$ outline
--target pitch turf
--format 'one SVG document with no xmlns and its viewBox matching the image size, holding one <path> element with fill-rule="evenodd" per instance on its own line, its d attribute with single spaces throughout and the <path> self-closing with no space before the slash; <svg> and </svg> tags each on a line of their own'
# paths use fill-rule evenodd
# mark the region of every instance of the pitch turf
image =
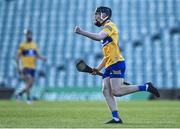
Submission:
<svg viewBox="0 0 180 129">
<path fill-rule="evenodd" d="M 176 101 L 144 101 L 136 102 L 138 101 L 122 102 L 118 102 L 119 107 L 121 116 L 125 124 L 107 125 L 102 123 L 110 119 L 111 119 L 111 115 L 107 107 L 105 102 L 94 102 L 90 101 L 84 102 L 85 101 L 71 102 L 69 101 L 65 102 L 59 101 L 61 102 L 45 102 L 41 101 L 39 102 L 35 102 L 31 105 L 27 105 L 26 103 L 18 103 L 14 101 L 0 101 L 0 127 L 18 127 L 16 128 L 25 127 L 23 128 L 31 127 L 38 128 L 36 127 L 46 128 L 50 128 L 50 127 L 54 128 L 58 127 L 59 128 L 75 128 L 73 127 L 82 128 L 133 128 L 137 127 L 146 128 L 152 127 L 151 128 L 159 127 L 164 128 L 180 128 L 180 102 Z"/>
</svg>

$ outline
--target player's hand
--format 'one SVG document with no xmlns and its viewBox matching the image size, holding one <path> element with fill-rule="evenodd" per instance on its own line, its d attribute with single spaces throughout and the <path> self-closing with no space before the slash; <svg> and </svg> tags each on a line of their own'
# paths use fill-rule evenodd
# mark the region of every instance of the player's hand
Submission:
<svg viewBox="0 0 180 129">
<path fill-rule="evenodd" d="M 75 26 L 74 31 L 76 33 L 80 34 L 82 30 L 81 29 L 79 26 Z"/>
<path fill-rule="evenodd" d="M 47 61 L 47 57 L 39 55 L 38 58 L 45 62 Z"/>
<path fill-rule="evenodd" d="M 23 72 L 22 71 L 22 69 L 21 71 L 18 67 L 17 71 L 20 76 Z"/>
<path fill-rule="evenodd" d="M 47 59 L 46 56 L 45 58 L 44 56 L 43 61 L 45 61 L 46 63 Z"/>
<path fill-rule="evenodd" d="M 19 68 L 18 67 L 17 71 L 20 79 L 23 80 L 25 79 L 25 77 L 23 73 L 23 70 Z"/>
<path fill-rule="evenodd" d="M 96 68 L 93 68 L 92 71 L 91 75 L 92 74 L 93 75 L 97 75 L 99 72 L 100 71 Z"/>
<path fill-rule="evenodd" d="M 19 75 L 20 74 L 22 73 L 22 70 L 19 64 L 16 68 L 16 69 Z"/>
</svg>

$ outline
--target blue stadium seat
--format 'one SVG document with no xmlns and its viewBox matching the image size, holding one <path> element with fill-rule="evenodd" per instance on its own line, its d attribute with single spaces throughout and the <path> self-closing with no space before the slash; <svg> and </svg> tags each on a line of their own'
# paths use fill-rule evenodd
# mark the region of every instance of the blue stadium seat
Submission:
<svg viewBox="0 0 180 129">
<path fill-rule="evenodd" d="M 110 6 L 114 12 L 112 18 L 119 28 L 119 44 L 123 49 L 122 53 L 126 59 L 127 67 L 126 76 L 126 80 L 132 83 L 139 84 L 151 81 L 156 84 L 158 88 L 180 88 L 180 82 L 178 78 L 180 75 L 180 42 L 180 34 L 172 35 L 169 33 L 170 29 L 180 21 L 180 0 L 132 0 L 115 0 L 102 2 L 99 0 L 84 1 L 80 0 L 55 0 L 51 1 L 47 0 L 36 0 L 20 1 L 16 0 L 10 2 L 0 1 L 0 46 L 1 50 L 0 59 L 0 79 L 7 78 L 12 78 L 15 76 L 14 69 L 11 63 L 15 56 L 20 42 L 24 40 L 23 31 L 26 27 L 32 29 L 35 41 L 37 42 L 41 53 L 42 53 L 48 57 L 47 75 L 44 79 L 40 78 L 35 84 L 39 86 L 56 87 L 86 87 L 101 86 L 101 78 L 90 76 L 87 74 L 77 72 L 74 65 L 75 60 L 79 58 L 84 58 L 89 65 L 95 67 L 101 60 L 96 60 L 95 55 L 101 52 L 101 45 L 84 37 L 73 34 L 73 29 L 75 25 L 78 25 L 85 29 L 95 32 L 100 31 L 92 23 L 93 12 L 96 7 L 100 5 Z M 15 79 L 7 79 L 9 84 L 16 88 L 21 83 Z M 58 71 L 56 66 L 63 64 L 68 69 Z M 160 40 L 152 40 L 152 36 L 157 33 L 160 33 Z M 44 65 L 40 61 L 36 63 L 39 70 Z M 141 42 L 138 46 L 133 43 L 137 40 Z"/>
</svg>

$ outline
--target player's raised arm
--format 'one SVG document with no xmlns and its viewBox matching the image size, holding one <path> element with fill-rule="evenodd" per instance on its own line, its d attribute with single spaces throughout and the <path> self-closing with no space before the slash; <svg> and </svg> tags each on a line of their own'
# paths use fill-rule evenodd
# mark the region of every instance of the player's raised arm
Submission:
<svg viewBox="0 0 180 129">
<path fill-rule="evenodd" d="M 105 39 L 108 35 L 106 32 L 102 31 L 98 33 L 93 33 L 86 31 L 82 29 L 78 26 L 77 25 L 74 29 L 74 32 L 81 35 L 85 36 L 93 40 L 99 41 Z"/>
</svg>

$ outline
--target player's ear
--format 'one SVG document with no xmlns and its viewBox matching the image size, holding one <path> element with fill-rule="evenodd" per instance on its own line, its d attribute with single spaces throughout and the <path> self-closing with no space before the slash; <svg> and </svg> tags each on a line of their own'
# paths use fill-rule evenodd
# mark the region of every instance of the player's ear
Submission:
<svg viewBox="0 0 180 129">
<path fill-rule="evenodd" d="M 106 13 L 102 13 L 102 17 L 104 18 L 108 16 L 107 15 Z"/>
<path fill-rule="evenodd" d="M 101 19 L 106 20 L 108 17 L 109 16 L 105 13 L 101 13 Z"/>
</svg>

